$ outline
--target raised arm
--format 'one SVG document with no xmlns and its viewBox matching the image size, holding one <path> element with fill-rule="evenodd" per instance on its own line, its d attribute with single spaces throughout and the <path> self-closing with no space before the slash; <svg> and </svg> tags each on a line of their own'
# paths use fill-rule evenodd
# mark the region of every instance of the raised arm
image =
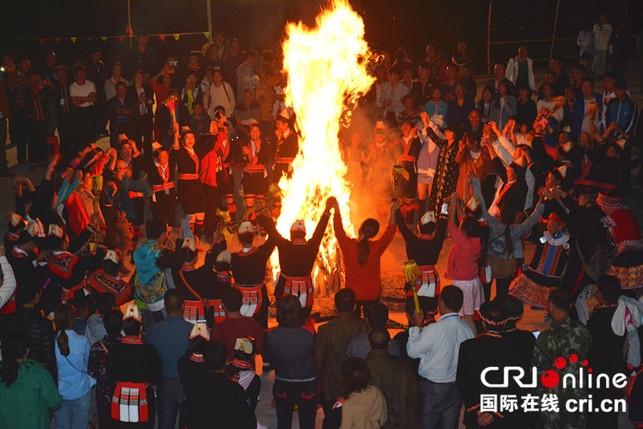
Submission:
<svg viewBox="0 0 643 429">
<path fill-rule="evenodd" d="M 326 207 L 320 219 L 310 240 L 311 245 L 318 247 L 320 244 L 326 230 L 326 228 L 330 219 L 330 209 L 329 202 L 327 199 Z"/>
</svg>

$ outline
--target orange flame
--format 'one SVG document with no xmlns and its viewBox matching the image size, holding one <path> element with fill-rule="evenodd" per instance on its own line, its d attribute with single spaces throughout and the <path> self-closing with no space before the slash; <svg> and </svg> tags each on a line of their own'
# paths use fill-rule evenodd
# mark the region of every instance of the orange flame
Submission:
<svg viewBox="0 0 643 429">
<path fill-rule="evenodd" d="M 358 97 L 369 89 L 375 80 L 367 71 L 367 63 L 371 56 L 368 46 L 364 39 L 364 25 L 361 18 L 345 0 L 335 0 L 330 7 L 316 17 L 316 28 L 308 28 L 302 23 L 289 23 L 286 28 L 286 39 L 283 44 L 284 68 L 288 74 L 288 82 L 285 91 L 285 104 L 293 108 L 296 115 L 296 128 L 300 134 L 299 146 L 300 152 L 294 162 L 294 170 L 291 180 L 283 178 L 279 184 L 283 192 L 282 210 L 276 227 L 286 237 L 293 220 L 305 219 L 307 234 L 311 235 L 324 210 L 326 199 L 330 196 L 336 196 L 341 207 L 345 227 L 349 234 L 353 232 L 349 214 L 350 185 L 346 180 L 346 166 L 342 160 L 338 136 L 340 124 L 350 119 L 350 112 L 347 106 L 355 103 Z M 319 280 L 338 272 L 339 267 L 336 238 L 328 230 L 321 247 L 313 278 Z M 278 264 L 273 254 L 273 267 Z"/>
</svg>

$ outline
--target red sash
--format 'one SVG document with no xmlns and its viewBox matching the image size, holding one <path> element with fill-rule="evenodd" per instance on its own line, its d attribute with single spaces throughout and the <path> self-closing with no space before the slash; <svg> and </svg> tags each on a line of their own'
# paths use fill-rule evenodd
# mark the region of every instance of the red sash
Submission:
<svg viewBox="0 0 643 429">
<path fill-rule="evenodd" d="M 149 418 L 149 413 L 146 388 L 150 385 L 147 383 L 117 382 L 115 390 L 112 398 L 111 407 L 111 415 L 112 419 L 128 423 L 148 422 Z"/>
<path fill-rule="evenodd" d="M 314 300 L 314 286 L 312 282 L 311 276 L 299 277 L 289 277 L 280 272 L 280 274 L 285 280 L 284 295 L 289 294 L 297 297 L 300 301 L 302 307 L 312 307 Z"/>
<path fill-rule="evenodd" d="M 262 303 L 262 288 L 264 287 L 264 283 L 256 285 L 247 285 L 235 284 L 234 286 L 242 292 L 243 298 L 241 310 L 241 314 L 247 317 L 251 317 L 258 313 L 261 307 Z"/>
</svg>

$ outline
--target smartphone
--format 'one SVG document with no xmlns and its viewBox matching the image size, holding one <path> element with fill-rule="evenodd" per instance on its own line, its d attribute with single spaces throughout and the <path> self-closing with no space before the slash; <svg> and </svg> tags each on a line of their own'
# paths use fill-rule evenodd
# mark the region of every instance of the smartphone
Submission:
<svg viewBox="0 0 643 429">
<path fill-rule="evenodd" d="M 449 207 L 449 203 L 443 203 L 441 211 L 441 214 L 446 215 L 448 215 Z"/>
</svg>

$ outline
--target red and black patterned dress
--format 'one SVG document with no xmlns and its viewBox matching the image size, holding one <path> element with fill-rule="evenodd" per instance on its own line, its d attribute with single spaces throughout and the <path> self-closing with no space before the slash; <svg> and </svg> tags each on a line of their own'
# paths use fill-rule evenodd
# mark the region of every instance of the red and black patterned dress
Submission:
<svg viewBox="0 0 643 429">
<path fill-rule="evenodd" d="M 643 288 L 643 240 L 638 223 L 633 213 L 625 207 L 614 211 L 604 219 L 609 228 L 614 241 L 618 248 L 618 254 L 611 266 L 608 270 L 607 274 L 617 277 L 620 281 L 622 289 L 636 289 Z"/>
<path fill-rule="evenodd" d="M 119 277 L 115 277 L 105 273 L 103 269 L 98 269 L 88 278 L 88 286 L 93 290 L 99 293 L 104 293 L 114 295 L 118 306 L 121 306 L 130 300 L 131 292 L 131 287 L 129 283 Z"/>
<path fill-rule="evenodd" d="M 524 302 L 537 307 L 546 308 L 550 292 L 555 288 L 561 285 L 561 281 L 565 271 L 570 254 L 574 248 L 574 241 L 566 231 L 555 236 L 546 231 L 538 244 L 534 255 L 531 264 L 518 275 L 510 285 L 509 292 Z"/>
</svg>

